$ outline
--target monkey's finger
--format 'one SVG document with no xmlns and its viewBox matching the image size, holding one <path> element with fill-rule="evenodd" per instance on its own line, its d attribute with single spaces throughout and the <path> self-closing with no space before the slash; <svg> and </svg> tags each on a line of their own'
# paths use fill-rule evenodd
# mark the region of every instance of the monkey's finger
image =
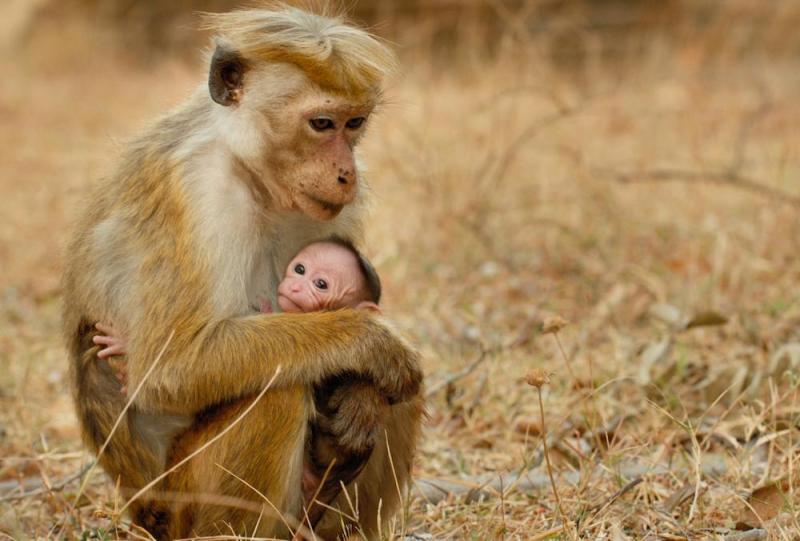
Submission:
<svg viewBox="0 0 800 541">
<path fill-rule="evenodd" d="M 99 322 L 95 324 L 95 328 L 102 333 L 106 335 L 113 336 L 115 336 L 115 331 L 113 327 L 100 322 Z"/>
<path fill-rule="evenodd" d="M 105 359 L 109 357 L 116 356 L 124 354 L 124 351 L 121 345 L 115 344 L 98 351 L 98 358 Z"/>
<path fill-rule="evenodd" d="M 97 335 L 92 338 L 93 343 L 100 345 L 110 345 L 114 343 L 116 339 L 110 336 L 102 335 Z"/>
<path fill-rule="evenodd" d="M 116 378 L 121 385 L 123 389 L 127 389 L 128 380 L 127 375 L 126 373 L 122 372 L 116 372 L 115 375 Z"/>
<path fill-rule="evenodd" d="M 107 348 L 106 349 L 109 353 L 109 355 L 123 355 L 125 354 L 125 350 L 123 344 L 118 343 L 114 343 Z"/>
</svg>

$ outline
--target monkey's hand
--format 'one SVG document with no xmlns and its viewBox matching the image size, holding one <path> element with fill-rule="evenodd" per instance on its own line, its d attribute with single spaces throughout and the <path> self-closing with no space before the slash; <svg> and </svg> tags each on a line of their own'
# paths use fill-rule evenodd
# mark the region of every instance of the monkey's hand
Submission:
<svg viewBox="0 0 800 541">
<path fill-rule="evenodd" d="M 313 492 L 317 492 L 317 499 L 323 503 L 330 503 L 338 493 L 342 484 L 347 485 L 358 476 L 366 464 L 376 444 L 378 428 L 383 410 L 388 407 L 386 400 L 369 381 L 352 374 L 343 374 L 327 380 L 315 388 L 314 396 L 317 413 L 311 424 L 311 435 L 304 473 L 303 489 L 308 503 Z"/>
<path fill-rule="evenodd" d="M 327 446 L 334 450 L 340 457 L 352 455 L 368 456 L 375 444 L 379 425 L 388 407 L 388 402 L 378 391 L 372 383 L 356 376 L 347 374 L 331 378 L 315 389 L 315 403 L 319 415 L 316 422 L 319 432 L 330 437 L 331 441 Z M 325 456 L 325 449 L 315 449 L 318 458 L 325 462 L 330 462 L 331 456 Z"/>
<path fill-rule="evenodd" d="M 92 338 L 94 344 L 99 345 L 104 347 L 98 351 L 97 355 L 100 359 L 127 354 L 127 343 L 124 337 L 117 333 L 113 326 L 100 323 L 96 323 L 95 327 L 100 333 Z"/>
<path fill-rule="evenodd" d="M 375 343 L 368 345 L 365 352 L 366 364 L 362 369 L 364 375 L 371 379 L 383 397 L 391 404 L 407 401 L 419 394 L 422 383 L 423 375 L 420 365 L 420 357 L 417 351 L 404 340 L 398 336 L 386 325 L 385 320 L 378 321 L 376 318 L 375 323 L 379 328 L 379 332 L 372 333 Z"/>
<path fill-rule="evenodd" d="M 121 394 L 127 394 L 127 363 L 125 359 L 114 358 L 127 355 L 127 343 L 125 339 L 117 333 L 113 326 L 97 322 L 95 328 L 101 333 L 92 337 L 93 343 L 102 347 L 97 353 L 97 357 L 102 360 L 105 360 L 111 364 L 115 376 L 121 385 Z"/>
</svg>

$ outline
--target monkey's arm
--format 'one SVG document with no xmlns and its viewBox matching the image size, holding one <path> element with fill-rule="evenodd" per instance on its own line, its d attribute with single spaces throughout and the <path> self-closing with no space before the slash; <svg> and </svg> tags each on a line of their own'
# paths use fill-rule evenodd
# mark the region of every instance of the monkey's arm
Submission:
<svg viewBox="0 0 800 541">
<path fill-rule="evenodd" d="M 211 405 L 259 392 L 275 374 L 279 364 L 281 369 L 274 386 L 309 386 L 342 372 L 358 373 L 373 381 L 380 392 L 391 402 L 403 401 L 417 395 L 422 377 L 417 353 L 378 320 L 363 311 L 346 309 L 341 311 L 298 314 L 252 315 L 227 319 L 207 326 L 197 331 L 178 328 L 164 355 L 144 384 L 137 400 L 143 408 L 191 414 Z M 164 343 L 154 341 L 131 356 L 129 367 L 130 388 L 135 389 Z"/>
</svg>

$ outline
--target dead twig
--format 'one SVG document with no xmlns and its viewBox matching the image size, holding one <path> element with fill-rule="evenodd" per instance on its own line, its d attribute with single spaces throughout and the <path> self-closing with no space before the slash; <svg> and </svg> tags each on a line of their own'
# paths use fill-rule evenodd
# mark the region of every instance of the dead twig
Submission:
<svg viewBox="0 0 800 541">
<path fill-rule="evenodd" d="M 442 380 L 431 386 L 427 390 L 425 396 L 429 398 L 441 390 L 444 389 L 453 383 L 469 375 L 481 364 L 487 359 L 492 351 L 482 348 L 477 358 L 461 370 L 446 377 Z"/>
<path fill-rule="evenodd" d="M 513 488 L 520 491 L 535 491 L 550 486 L 550 479 L 546 473 L 537 472 L 538 466 L 522 472 L 514 472 L 503 474 L 487 474 L 457 479 L 419 478 L 415 480 L 412 494 L 423 499 L 429 503 L 434 504 L 451 497 L 457 497 L 470 493 L 473 500 L 497 496 L 501 485 L 507 487 L 506 494 L 510 493 Z M 607 475 L 613 475 L 628 479 L 633 479 L 647 475 L 656 475 L 660 474 L 681 475 L 694 474 L 694 467 L 676 468 L 675 465 L 667 462 L 654 464 L 636 460 L 629 460 L 612 469 L 599 466 L 590 476 L 595 479 Z M 723 455 L 707 455 L 699 467 L 704 475 L 721 476 L 728 471 Z M 572 485 L 578 484 L 581 480 L 581 471 L 565 471 L 560 474 L 560 482 Z"/>
<path fill-rule="evenodd" d="M 662 168 L 633 172 L 623 172 L 600 168 L 595 170 L 601 175 L 612 178 L 622 183 L 651 182 L 688 182 L 709 183 L 728 186 L 750 192 L 769 199 L 800 208 L 800 195 L 793 194 L 771 186 L 762 181 L 745 176 L 733 171 L 695 171 L 682 169 Z"/>
<path fill-rule="evenodd" d="M 663 510 L 667 513 L 671 513 L 680 505 L 694 495 L 694 483 L 689 483 L 687 482 L 677 490 L 663 503 Z"/>
<path fill-rule="evenodd" d="M 94 459 L 85 465 L 79 470 L 73 474 L 61 480 L 54 484 L 47 486 L 41 479 L 35 480 L 41 487 L 16 494 L 6 494 L 0 497 L 0 502 L 15 501 L 44 494 L 62 491 L 66 486 L 79 479 L 84 475 L 96 464 Z"/>
<path fill-rule="evenodd" d="M 596 504 L 589 509 L 590 514 L 595 512 L 599 514 L 605 509 L 614 503 L 618 499 L 643 482 L 643 478 L 641 476 L 637 476 L 613 494 L 602 503 Z"/>
<path fill-rule="evenodd" d="M 628 492 L 643 482 L 643 478 L 637 475 L 634 479 L 627 483 L 603 502 L 595 505 L 589 508 L 587 513 L 589 516 L 583 525 L 580 525 L 579 532 L 589 527 L 594 519 L 598 517 L 616 501 Z"/>
<path fill-rule="evenodd" d="M 766 530 L 761 529 L 753 529 L 746 531 L 729 534 L 724 537 L 724 541 L 759 541 L 764 540 L 768 538 Z"/>
</svg>

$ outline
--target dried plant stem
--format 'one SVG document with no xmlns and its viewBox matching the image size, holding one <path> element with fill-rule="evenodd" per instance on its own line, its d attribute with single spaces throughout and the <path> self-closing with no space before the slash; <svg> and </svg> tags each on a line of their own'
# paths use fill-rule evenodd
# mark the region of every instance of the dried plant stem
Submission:
<svg viewBox="0 0 800 541">
<path fill-rule="evenodd" d="M 544 412 L 544 408 L 541 390 L 541 388 L 537 386 L 537 392 L 542 430 L 542 435 L 541 433 L 544 455 L 548 474 L 556 502 L 558 511 L 561 518 L 563 527 L 566 529 L 568 523 L 567 518 L 564 512 L 561 500 L 553 474 L 552 467 L 549 456 L 549 452 L 546 439 L 547 433 Z"/>
<path fill-rule="evenodd" d="M 559 337 L 558 332 L 554 332 L 553 335 L 563 358 L 564 358 L 568 371 L 573 382 L 578 382 L 571 366 L 571 362 L 568 357 L 563 347 Z"/>
<path fill-rule="evenodd" d="M 239 481 L 252 490 L 264 500 L 276 514 L 287 528 L 293 534 L 293 538 L 302 539 L 297 537 L 299 535 L 313 535 L 313 530 L 306 532 L 302 524 L 303 523 L 298 523 L 297 529 L 291 527 L 291 526 L 284 516 L 265 494 L 233 472 L 216 462 L 215 465 Z M 319 494 L 319 488 L 316 494 L 315 492 L 314 499 Z"/>
<path fill-rule="evenodd" d="M 394 483 L 399 501 L 403 503 L 404 499 L 397 475 L 388 436 L 388 431 L 384 430 L 384 434 L 387 454 L 388 461 L 390 466 Z M 405 516 L 401 514 L 401 532 L 406 530 Z"/>
<path fill-rule="evenodd" d="M 560 525 L 538 533 L 533 536 L 528 538 L 529 541 L 541 541 L 546 539 L 564 530 L 566 525 Z"/>
<path fill-rule="evenodd" d="M 552 333 L 567 367 L 573 382 L 577 384 L 577 380 L 571 367 L 571 363 L 567 354 L 560 340 L 558 330 Z M 584 415 L 590 427 L 594 436 L 596 449 L 602 449 L 602 443 L 594 425 L 593 419 L 588 410 L 588 406 L 583 402 L 584 411 Z M 593 376 L 591 358 L 589 361 L 589 375 L 592 392 L 590 394 L 593 409 L 596 416 L 600 419 L 600 414 L 596 402 L 596 396 Z"/>
<path fill-rule="evenodd" d="M 504 487 L 502 481 L 501 477 L 500 496 L 501 517 L 502 525 L 502 529 L 501 538 L 505 541 L 505 534 L 507 530 L 506 521 L 505 495 Z"/>
</svg>

